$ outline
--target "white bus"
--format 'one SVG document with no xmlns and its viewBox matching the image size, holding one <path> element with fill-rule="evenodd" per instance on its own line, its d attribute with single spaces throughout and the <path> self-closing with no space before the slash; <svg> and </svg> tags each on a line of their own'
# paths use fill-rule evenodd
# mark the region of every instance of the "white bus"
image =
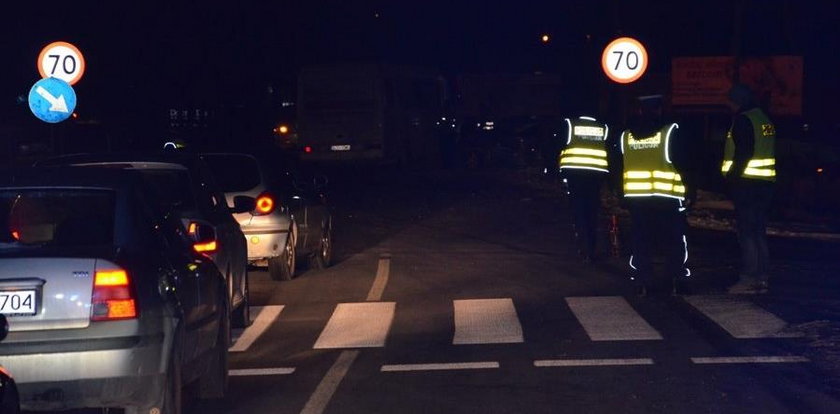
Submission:
<svg viewBox="0 0 840 414">
<path fill-rule="evenodd" d="M 343 64 L 306 67 L 300 72 L 298 83 L 298 145 L 301 160 L 336 161 L 370 161 L 409 164 L 433 162 L 439 159 L 439 144 L 438 129 L 444 113 L 445 82 L 437 72 L 419 68 L 373 64 Z"/>
</svg>

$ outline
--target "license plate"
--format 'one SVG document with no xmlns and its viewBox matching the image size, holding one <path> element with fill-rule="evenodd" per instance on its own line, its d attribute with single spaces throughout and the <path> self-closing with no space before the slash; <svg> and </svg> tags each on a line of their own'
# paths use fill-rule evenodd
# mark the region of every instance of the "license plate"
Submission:
<svg viewBox="0 0 840 414">
<path fill-rule="evenodd" d="M 0 313 L 10 315 L 32 315 L 36 314 L 36 290 L 19 290 L 17 291 L 0 291 Z"/>
<path fill-rule="evenodd" d="M 351 148 L 351 146 L 349 145 L 332 145 L 331 148 L 332 151 L 349 151 Z"/>
</svg>

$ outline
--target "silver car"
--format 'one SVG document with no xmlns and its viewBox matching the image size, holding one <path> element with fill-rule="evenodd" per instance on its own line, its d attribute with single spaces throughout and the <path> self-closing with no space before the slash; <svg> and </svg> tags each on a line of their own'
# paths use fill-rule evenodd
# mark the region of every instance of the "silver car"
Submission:
<svg viewBox="0 0 840 414">
<path fill-rule="evenodd" d="M 276 280 L 288 280 L 295 276 L 297 257 L 308 257 L 315 268 L 325 268 L 332 263 L 332 218 L 322 192 L 326 180 L 308 185 L 301 185 L 290 171 L 274 166 L 281 163 L 278 159 L 274 163 L 263 162 L 253 155 L 234 153 L 202 153 L 202 158 L 212 171 L 229 204 L 238 196 L 249 196 L 256 199 L 255 211 L 233 214 L 241 227 L 247 241 L 249 263 L 253 265 L 267 265 L 271 277 Z"/>
<path fill-rule="evenodd" d="M 135 171 L 91 168 L 42 168 L 0 172 L 0 311 L 7 316 L 12 330 L 0 346 L 0 364 L 14 373 L 23 410 L 59 410 L 84 407 L 123 407 L 126 413 L 180 413 L 182 387 L 195 382 L 201 398 L 220 398 L 226 393 L 228 376 L 227 363 L 230 332 L 229 304 L 225 280 L 214 263 L 201 252 L 216 241 L 213 227 L 202 221 L 196 225 L 194 237 L 186 233 L 177 219 L 158 214 L 157 206 L 149 202 L 153 194 Z"/>
</svg>

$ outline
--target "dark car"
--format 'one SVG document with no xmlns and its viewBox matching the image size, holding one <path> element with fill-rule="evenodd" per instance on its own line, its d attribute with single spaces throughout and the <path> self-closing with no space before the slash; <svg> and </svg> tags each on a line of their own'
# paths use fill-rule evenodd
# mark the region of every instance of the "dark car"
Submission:
<svg viewBox="0 0 840 414">
<path fill-rule="evenodd" d="M 236 328 L 250 325 L 250 314 L 247 271 L 247 249 L 243 232 L 231 213 L 240 213 L 254 209 L 254 200 L 247 197 L 239 197 L 232 208 L 228 206 L 224 194 L 220 191 L 210 170 L 198 156 L 180 152 L 176 153 L 144 154 L 88 154 L 59 157 L 38 162 L 37 166 L 78 166 L 137 170 L 153 192 L 152 198 L 160 210 L 173 215 L 180 220 L 185 230 L 189 231 L 195 223 L 205 222 L 213 226 L 218 240 L 217 244 L 199 247 L 214 261 L 226 279 L 231 308 L 231 321 Z"/>
<path fill-rule="evenodd" d="M 323 194 L 326 178 L 301 181 L 294 171 L 281 159 L 265 162 L 252 155 L 236 153 L 208 153 L 201 155 L 213 172 L 229 202 L 240 196 L 249 196 L 256 199 L 257 208 L 253 211 L 240 213 L 235 216 L 248 240 L 248 260 L 255 265 L 267 265 L 271 277 L 276 280 L 287 280 L 293 278 L 295 271 L 296 257 L 309 257 L 311 264 L 318 268 L 330 266 L 332 254 L 332 218 Z"/>
<path fill-rule="evenodd" d="M 194 247 L 216 242 L 213 226 L 197 223 L 194 237 L 188 234 L 176 218 L 159 214 L 151 191 L 138 172 L 95 168 L 38 168 L 0 172 L 0 293 L 9 299 L 0 303 L 0 312 L 7 316 L 12 330 L 0 346 L 0 364 L 14 373 L 23 410 L 59 410 L 86 407 L 123 407 L 126 413 L 179 413 L 182 386 L 196 382 L 199 398 L 219 398 L 226 392 L 228 376 L 227 363 L 230 329 L 226 280 L 213 262 Z"/>
</svg>

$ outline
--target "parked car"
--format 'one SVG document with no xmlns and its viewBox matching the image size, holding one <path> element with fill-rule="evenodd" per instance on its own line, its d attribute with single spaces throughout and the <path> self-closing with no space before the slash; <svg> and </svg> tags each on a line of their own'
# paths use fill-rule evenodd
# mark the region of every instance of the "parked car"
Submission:
<svg viewBox="0 0 840 414">
<path fill-rule="evenodd" d="M 15 375 L 23 410 L 59 410 L 86 407 L 123 407 L 128 414 L 158 412 L 166 414 L 180 412 L 182 386 L 195 383 L 200 398 L 221 398 L 226 392 L 228 376 L 227 364 L 230 330 L 225 278 L 204 251 L 217 242 L 214 226 L 205 221 L 197 221 L 194 237 L 186 233 L 177 217 L 161 215 L 152 201 L 155 195 L 138 172 L 92 168 L 36 168 L 0 172 L 0 292 L 9 297 L 0 310 L 10 321 L 11 331 L 0 347 L 0 363 Z"/>
<path fill-rule="evenodd" d="M 152 189 L 159 209 L 173 215 L 180 220 L 185 230 L 189 230 L 193 223 L 203 221 L 212 224 L 219 242 L 213 251 L 206 252 L 226 278 L 231 309 L 231 320 L 234 327 L 247 327 L 250 323 L 249 288 L 247 274 L 247 249 L 243 232 L 232 214 L 253 210 L 255 206 L 253 198 L 241 197 L 232 199 L 230 208 L 208 168 L 198 156 L 185 153 L 163 153 L 159 154 L 88 154 L 59 157 L 41 161 L 36 165 L 43 166 L 58 165 L 103 167 L 138 170 L 144 180 Z"/>
<path fill-rule="evenodd" d="M 208 153 L 201 156 L 212 170 L 230 204 L 237 196 L 248 196 L 256 199 L 255 211 L 234 214 L 248 240 L 248 261 L 254 265 L 267 265 L 270 276 L 276 280 L 289 280 L 295 275 L 296 257 L 309 257 L 311 266 L 323 269 L 332 263 L 332 219 L 323 194 L 326 178 L 303 183 L 277 159 L 273 163 L 263 162 L 253 155 L 233 153 Z M 268 165 L 273 165 L 274 169 L 269 169 Z"/>
<path fill-rule="evenodd" d="M 0 413 L 9 414 L 20 414 L 19 395 L 16 384 L 11 374 L 0 364 Z M 9 329 L 8 321 L 4 313 L 0 313 L 0 342 L 7 336 Z"/>
</svg>

